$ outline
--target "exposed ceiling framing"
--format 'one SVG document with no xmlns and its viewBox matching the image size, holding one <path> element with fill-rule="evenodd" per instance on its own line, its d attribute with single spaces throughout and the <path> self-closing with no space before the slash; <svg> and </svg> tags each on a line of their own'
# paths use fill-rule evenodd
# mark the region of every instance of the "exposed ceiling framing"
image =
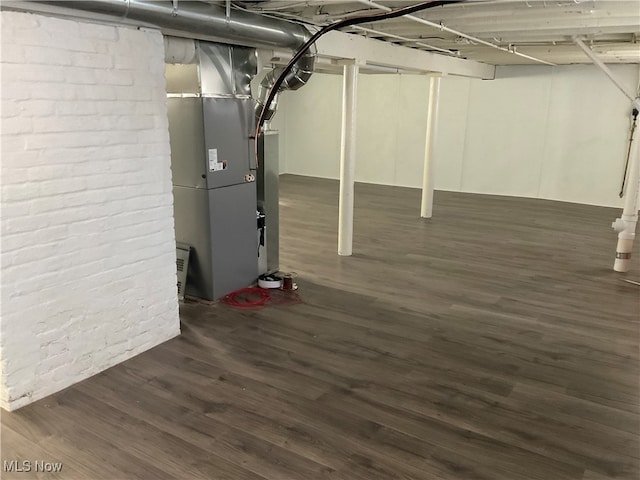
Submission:
<svg viewBox="0 0 640 480">
<path fill-rule="evenodd" d="M 471 0 L 459 4 L 437 7 L 415 14 L 413 19 L 406 17 L 349 28 L 346 32 L 426 51 L 497 65 L 546 63 L 555 64 L 590 63 L 589 58 L 573 43 L 574 36 L 583 39 L 604 62 L 611 63 L 640 63 L 640 0 Z M 419 3 L 418 0 L 280 0 L 245 1 L 234 0 L 230 3 L 235 8 L 242 8 L 268 15 L 304 22 L 310 25 L 321 26 L 350 16 Z M 227 3 L 223 0 L 214 3 Z"/>
</svg>

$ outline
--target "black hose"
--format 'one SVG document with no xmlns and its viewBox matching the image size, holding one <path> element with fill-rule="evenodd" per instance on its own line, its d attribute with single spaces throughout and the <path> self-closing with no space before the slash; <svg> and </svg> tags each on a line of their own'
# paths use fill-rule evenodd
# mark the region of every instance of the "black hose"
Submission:
<svg viewBox="0 0 640 480">
<path fill-rule="evenodd" d="M 633 118 L 632 123 L 630 130 L 630 135 L 628 149 L 625 164 L 621 188 L 618 196 L 623 199 L 628 169 L 630 158 L 632 145 L 634 137 L 634 133 L 637 126 L 637 119 L 639 112 L 637 108 L 633 108 L 632 113 Z"/>
<path fill-rule="evenodd" d="M 427 9 L 449 4 L 460 3 L 466 0 L 433 0 L 386 12 L 382 12 L 366 15 L 356 16 L 333 23 L 324 27 L 313 35 L 308 40 L 295 54 L 281 73 L 271 88 L 266 101 L 263 106 L 256 127 L 255 138 L 256 166 L 257 164 L 257 147 L 258 139 L 267 115 L 268 109 L 279 90 L 286 76 L 293 67 L 309 48 L 313 44 L 322 36 L 331 31 L 353 25 L 395 18 Z"/>
</svg>

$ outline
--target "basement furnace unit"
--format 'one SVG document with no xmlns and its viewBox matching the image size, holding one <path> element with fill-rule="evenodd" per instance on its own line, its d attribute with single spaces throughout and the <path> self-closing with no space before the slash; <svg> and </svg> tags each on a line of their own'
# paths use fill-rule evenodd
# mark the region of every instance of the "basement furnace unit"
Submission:
<svg viewBox="0 0 640 480">
<path fill-rule="evenodd" d="M 277 186 L 277 146 L 269 148 L 269 173 L 265 175 L 264 161 L 260 161 L 261 167 L 257 172 L 254 151 L 254 139 L 256 120 L 256 103 L 251 96 L 250 82 L 257 74 L 256 51 L 251 48 L 196 41 L 196 62 L 191 64 L 167 64 L 168 111 L 173 183 L 176 241 L 191 246 L 185 294 L 214 301 L 230 292 L 254 283 L 259 273 L 263 273 L 268 269 L 277 270 L 278 247 L 277 228 L 278 203 Z M 266 218 L 265 210 L 269 211 L 271 218 Z M 265 223 L 272 231 L 265 230 Z"/>
</svg>

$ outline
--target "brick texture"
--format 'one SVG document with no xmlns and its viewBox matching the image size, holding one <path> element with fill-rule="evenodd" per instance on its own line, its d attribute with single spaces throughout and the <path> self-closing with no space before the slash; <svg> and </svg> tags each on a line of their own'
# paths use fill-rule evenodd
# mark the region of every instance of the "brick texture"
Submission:
<svg viewBox="0 0 640 480">
<path fill-rule="evenodd" d="M 162 36 L 158 31 L 109 26 L 24 13 L 2 11 L 1 96 L 1 298 L 0 341 L 1 407 L 14 410 L 110 367 L 179 334 L 171 176 L 164 73 L 164 49 Z"/>
</svg>

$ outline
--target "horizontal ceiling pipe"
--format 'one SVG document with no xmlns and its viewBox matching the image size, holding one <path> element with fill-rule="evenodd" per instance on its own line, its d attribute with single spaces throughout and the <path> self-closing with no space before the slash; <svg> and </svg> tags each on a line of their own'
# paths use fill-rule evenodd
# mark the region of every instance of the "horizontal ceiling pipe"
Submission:
<svg viewBox="0 0 640 480">
<path fill-rule="evenodd" d="M 352 28 L 362 31 L 382 36 L 407 42 L 420 46 L 451 55 L 456 55 L 459 53 L 447 49 L 438 47 L 418 41 L 414 39 L 393 34 L 386 33 L 381 31 L 359 26 L 355 26 Z"/>
<path fill-rule="evenodd" d="M 285 48 L 297 51 L 311 37 L 311 33 L 302 25 L 243 11 L 230 12 L 226 8 L 208 3 L 196 1 L 183 2 L 178 1 L 122 0 L 65 1 L 61 0 L 39 0 L 30 2 L 3 2 L 3 8 L 13 8 L 37 11 L 38 5 L 46 5 L 117 17 L 122 21 L 127 20 L 153 25 L 162 29 L 191 38 L 204 37 L 231 44 L 267 48 Z M 313 72 L 315 61 L 315 48 L 310 48 L 308 52 L 300 58 L 283 83 L 281 89 L 297 89 L 306 83 Z M 263 79 L 258 102 L 263 101 L 279 73 L 273 72 Z M 270 109 L 275 110 L 274 101 Z"/>
<path fill-rule="evenodd" d="M 280 20 L 246 12 L 234 12 L 228 20 L 224 7 L 197 1 L 177 1 L 175 9 L 172 1 L 133 0 L 76 0 L 72 1 L 58 0 L 36 0 L 24 3 L 34 7 L 40 4 L 57 6 L 62 8 L 102 14 L 149 24 L 176 32 L 180 32 L 191 38 L 201 35 L 222 39 L 226 43 L 268 48 L 278 47 L 292 49 L 297 49 L 311 35 L 305 27 Z M 19 8 L 20 2 L 3 2 L 3 6 Z"/>
<path fill-rule="evenodd" d="M 551 66 L 555 66 L 555 64 L 547 61 L 512 50 L 508 49 L 487 41 L 474 37 L 450 28 L 443 25 L 420 18 L 413 15 L 405 15 L 404 17 L 416 22 L 424 24 L 429 26 L 467 39 L 473 42 L 477 43 L 508 53 L 512 54 L 543 64 Z M 360 3 L 382 10 L 387 11 L 392 10 L 388 7 L 376 3 L 371 0 L 356 0 Z"/>
<path fill-rule="evenodd" d="M 420 46 L 451 55 L 458 56 L 458 52 L 439 47 L 406 37 L 361 26 L 353 26 L 352 29 L 366 32 L 411 43 Z M 305 22 L 314 26 L 319 27 L 326 26 L 327 22 L 320 23 L 311 21 L 298 15 L 281 12 L 278 12 L 278 15 L 283 15 L 296 21 L 301 22 Z M 262 9 L 258 9 L 258 11 L 262 11 Z"/>
</svg>

